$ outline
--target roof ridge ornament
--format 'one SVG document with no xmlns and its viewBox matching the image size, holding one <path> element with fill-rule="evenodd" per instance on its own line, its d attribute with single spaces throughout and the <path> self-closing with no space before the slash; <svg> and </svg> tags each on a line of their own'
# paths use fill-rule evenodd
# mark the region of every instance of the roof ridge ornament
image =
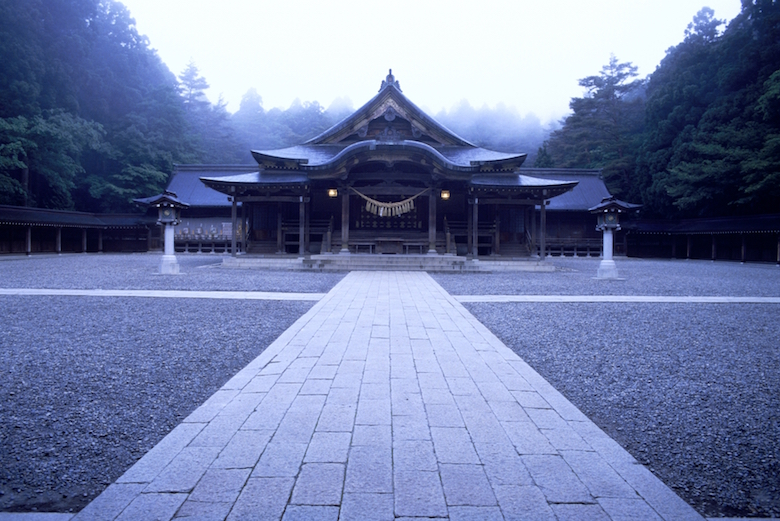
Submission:
<svg viewBox="0 0 780 521">
<path fill-rule="evenodd" d="M 393 86 L 398 89 L 399 92 L 402 92 L 400 86 L 400 82 L 397 81 L 392 73 L 392 69 L 389 69 L 389 73 L 386 77 L 386 79 L 382 81 L 381 85 L 379 90 L 381 91 L 389 86 Z"/>
</svg>

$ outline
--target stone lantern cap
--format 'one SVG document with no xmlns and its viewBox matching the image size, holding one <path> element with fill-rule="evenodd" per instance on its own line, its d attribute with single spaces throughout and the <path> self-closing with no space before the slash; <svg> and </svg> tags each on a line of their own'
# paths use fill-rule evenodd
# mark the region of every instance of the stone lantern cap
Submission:
<svg viewBox="0 0 780 521">
<path fill-rule="evenodd" d="M 626 202 L 618 199 L 613 196 L 602 198 L 602 202 L 588 209 L 589 212 L 595 214 L 609 212 L 625 213 L 633 210 L 637 210 L 643 206 L 640 204 L 635 204 Z"/>
<path fill-rule="evenodd" d="M 190 205 L 178 199 L 177 194 L 166 190 L 161 194 L 145 198 L 140 198 L 134 199 L 135 203 L 158 207 L 165 206 L 181 209 L 189 208 Z"/>
</svg>

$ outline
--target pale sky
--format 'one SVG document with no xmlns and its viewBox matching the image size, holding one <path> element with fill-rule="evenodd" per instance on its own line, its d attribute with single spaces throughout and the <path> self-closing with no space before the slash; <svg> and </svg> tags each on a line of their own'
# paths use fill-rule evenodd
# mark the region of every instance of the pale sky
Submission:
<svg viewBox="0 0 780 521">
<path fill-rule="evenodd" d="M 192 59 L 211 86 L 207 93 L 212 102 L 222 95 L 232 113 L 237 110 L 243 94 L 253 86 L 263 98 L 264 109 L 289 107 L 293 100 L 316 101 L 326 107 L 338 97 L 346 96 L 356 109 L 375 95 L 390 67 L 407 97 L 432 115 L 465 99 L 475 108 L 502 103 L 524 114 L 534 113 L 544 122 L 566 115 L 570 98 L 583 95 L 578 79 L 598 74 L 613 53 L 621 62 L 632 61 L 642 78 L 655 70 L 668 48 L 682 41 L 686 27 L 704 5 L 713 8 L 716 18 L 729 21 L 739 13 L 741 0 L 395 0 L 391 1 L 341 0 L 122 0 L 136 20 L 139 33 L 145 34 L 171 71 L 178 75 Z"/>
</svg>

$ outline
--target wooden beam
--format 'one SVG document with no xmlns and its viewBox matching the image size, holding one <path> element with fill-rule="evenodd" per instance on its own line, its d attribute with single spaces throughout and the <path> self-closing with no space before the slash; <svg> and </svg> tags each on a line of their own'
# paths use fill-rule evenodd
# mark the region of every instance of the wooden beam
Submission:
<svg viewBox="0 0 780 521">
<path fill-rule="evenodd" d="M 298 203 L 301 196 L 245 196 L 243 197 L 239 197 L 236 199 L 240 202 L 287 202 Z M 308 197 L 304 197 L 304 202 L 309 202 L 310 198 Z"/>
</svg>

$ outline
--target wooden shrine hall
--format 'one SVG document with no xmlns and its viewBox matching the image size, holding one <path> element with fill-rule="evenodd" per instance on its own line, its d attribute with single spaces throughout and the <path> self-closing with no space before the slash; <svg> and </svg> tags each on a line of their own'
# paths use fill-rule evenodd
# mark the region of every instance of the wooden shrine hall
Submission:
<svg viewBox="0 0 780 521">
<path fill-rule="evenodd" d="M 243 230 L 232 234 L 232 253 L 236 254 L 236 240 L 245 239 L 245 253 L 295 253 L 299 255 L 327 253 L 418 254 L 456 254 L 473 256 L 504 253 L 516 256 L 530 256 L 545 249 L 545 209 L 550 199 L 573 189 L 578 182 L 532 177 L 518 172 L 527 154 L 502 153 L 475 146 L 442 126 L 407 99 L 390 70 L 377 95 L 350 116 L 304 144 L 282 149 L 251 152 L 260 168 L 245 173 L 199 178 L 206 186 L 229 196 L 232 203 L 232 230 Z M 538 206 L 540 223 L 535 224 Z"/>
</svg>

